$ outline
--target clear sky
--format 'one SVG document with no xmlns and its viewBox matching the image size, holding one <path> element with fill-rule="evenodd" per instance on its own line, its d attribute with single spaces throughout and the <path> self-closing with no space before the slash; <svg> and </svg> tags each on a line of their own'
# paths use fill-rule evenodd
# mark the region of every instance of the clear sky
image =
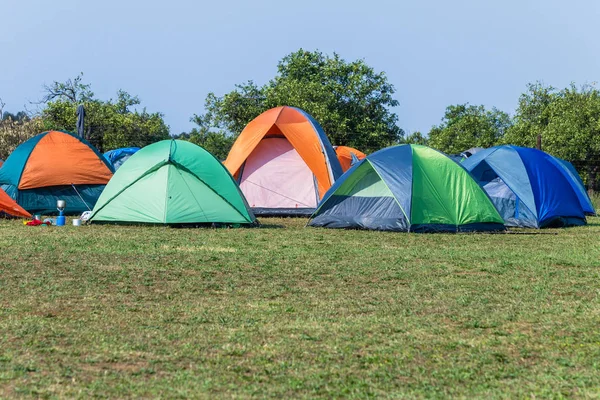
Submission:
<svg viewBox="0 0 600 400">
<path fill-rule="evenodd" d="M 162 111 L 173 134 L 193 128 L 190 118 L 194 113 L 202 113 L 205 95 L 211 91 L 221 95 L 233 89 L 234 84 L 251 79 L 261 85 L 274 76 L 277 62 L 285 55 L 300 48 L 338 53 L 347 60 L 362 58 L 377 70 L 385 71 L 397 90 L 399 125 L 409 132 L 419 130 L 426 132 L 440 120 L 447 105 L 466 102 L 496 107 L 511 113 L 527 83 L 539 80 L 561 88 L 573 81 L 580 84 L 600 81 L 600 0 L 413 0 L 303 0 L 298 2 L 281 0 L 230 1 L 74 0 L 1 0 L 0 5 L 0 96 L 6 104 L 5 110 L 15 112 L 42 95 L 41 86 L 56 80 L 63 81 L 82 72 L 99 99 L 114 97 L 119 88 L 139 96 L 149 111 Z"/>
</svg>

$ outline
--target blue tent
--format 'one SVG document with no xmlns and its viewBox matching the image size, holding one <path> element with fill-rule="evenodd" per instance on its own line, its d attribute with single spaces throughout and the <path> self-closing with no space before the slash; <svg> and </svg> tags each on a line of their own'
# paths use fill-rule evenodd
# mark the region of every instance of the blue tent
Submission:
<svg viewBox="0 0 600 400">
<path fill-rule="evenodd" d="M 587 191 L 583 182 L 580 176 L 574 166 L 568 161 L 561 159 L 557 157 L 553 157 L 564 170 L 569 181 L 571 185 L 576 192 L 578 196 L 581 205 L 586 215 L 596 215 L 596 212 Z"/>
<path fill-rule="evenodd" d="M 104 153 L 104 157 L 109 161 L 110 161 L 116 171 L 127 159 L 141 149 L 138 147 L 130 147 L 128 148 L 121 148 L 109 151 Z"/>
<path fill-rule="evenodd" d="M 479 152 L 463 161 L 462 166 L 467 169 L 486 191 L 508 226 L 539 228 L 561 226 L 585 225 L 586 221 L 585 214 L 578 195 L 564 167 L 553 157 L 537 149 L 514 146 L 497 146 Z"/>
</svg>

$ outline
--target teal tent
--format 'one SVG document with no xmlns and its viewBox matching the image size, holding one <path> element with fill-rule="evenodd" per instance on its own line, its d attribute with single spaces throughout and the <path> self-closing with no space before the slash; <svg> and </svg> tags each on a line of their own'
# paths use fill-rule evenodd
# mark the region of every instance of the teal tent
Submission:
<svg viewBox="0 0 600 400">
<path fill-rule="evenodd" d="M 65 214 L 76 215 L 92 209 L 106 185 L 113 175 L 114 170 L 111 164 L 87 141 L 69 132 L 57 131 L 48 131 L 35 136 L 20 145 L 14 150 L 0 169 L 0 187 L 14 200 L 28 212 L 48 215 L 57 213 L 56 205 L 58 200 L 66 201 Z"/>
<path fill-rule="evenodd" d="M 167 224 L 208 224 L 212 223 L 233 224 L 253 224 L 255 219 L 236 183 L 225 167 L 210 153 L 198 146 L 189 142 L 176 140 L 165 140 L 145 147 L 133 155 L 115 174 L 100 197 L 90 219 L 91 223 L 100 222 Z"/>
</svg>

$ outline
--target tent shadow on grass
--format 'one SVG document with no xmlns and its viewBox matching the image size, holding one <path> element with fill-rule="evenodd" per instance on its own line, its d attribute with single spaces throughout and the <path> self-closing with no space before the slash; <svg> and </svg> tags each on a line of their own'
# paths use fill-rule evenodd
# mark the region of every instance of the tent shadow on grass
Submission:
<svg viewBox="0 0 600 400">
<path fill-rule="evenodd" d="M 269 223 L 264 224 L 257 221 L 256 223 L 251 225 L 243 224 L 190 224 L 168 225 L 172 228 L 183 229 L 194 229 L 198 228 L 211 229 L 286 229 L 287 227 L 281 224 Z"/>
<path fill-rule="evenodd" d="M 286 226 L 281 224 L 267 223 L 265 224 L 261 223 L 255 228 L 266 229 L 286 229 Z"/>
</svg>

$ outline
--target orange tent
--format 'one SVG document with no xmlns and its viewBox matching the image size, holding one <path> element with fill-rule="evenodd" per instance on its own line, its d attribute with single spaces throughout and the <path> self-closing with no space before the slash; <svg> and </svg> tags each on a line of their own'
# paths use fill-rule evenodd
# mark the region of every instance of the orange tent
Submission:
<svg viewBox="0 0 600 400">
<path fill-rule="evenodd" d="M 365 159 L 366 155 L 360 151 L 350 147 L 344 146 L 335 146 L 335 151 L 338 159 L 341 165 L 343 172 L 346 172 L 353 164 L 353 155 L 359 160 Z"/>
<path fill-rule="evenodd" d="M 5 213 L 12 216 L 19 217 L 31 218 L 31 214 L 29 213 L 21 207 L 13 200 L 0 188 L 0 213 Z"/>
<path fill-rule="evenodd" d="M 11 154 L 0 169 L 0 184 L 9 196 L 17 201 L 17 203 L 29 212 L 47 214 L 56 212 L 56 200 L 61 199 L 67 202 L 66 214 L 77 214 L 92 208 L 114 172 L 112 165 L 88 142 L 72 133 L 59 131 L 48 131 L 35 136 L 18 146 Z"/>
<path fill-rule="evenodd" d="M 258 116 L 245 127 L 234 144 L 224 164 L 240 184 L 241 189 L 251 206 L 257 214 L 310 214 L 316 208 L 316 204 L 342 173 L 341 167 L 334 150 L 320 125 L 309 114 L 297 108 L 284 106 L 271 109 Z"/>
</svg>

